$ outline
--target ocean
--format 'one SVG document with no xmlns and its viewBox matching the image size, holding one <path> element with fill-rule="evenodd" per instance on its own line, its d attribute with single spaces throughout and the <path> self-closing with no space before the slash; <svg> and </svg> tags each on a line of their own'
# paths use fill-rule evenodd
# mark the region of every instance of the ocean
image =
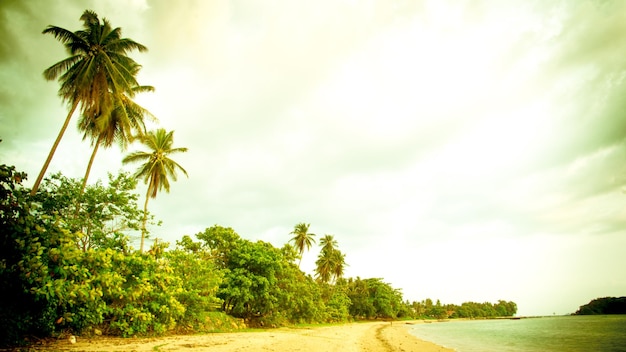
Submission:
<svg viewBox="0 0 626 352">
<path fill-rule="evenodd" d="M 410 333 L 423 340 L 429 341 L 455 350 L 459 352 L 500 352 L 504 351 L 517 352 L 546 352 L 550 351 L 559 352 L 597 352 L 626 351 L 626 315 L 597 315 L 595 316 L 564 316 L 529 318 L 525 318 L 517 320 L 504 319 L 482 320 L 469 320 L 442 322 L 435 322 L 428 324 L 416 324 L 410 327 Z"/>
</svg>

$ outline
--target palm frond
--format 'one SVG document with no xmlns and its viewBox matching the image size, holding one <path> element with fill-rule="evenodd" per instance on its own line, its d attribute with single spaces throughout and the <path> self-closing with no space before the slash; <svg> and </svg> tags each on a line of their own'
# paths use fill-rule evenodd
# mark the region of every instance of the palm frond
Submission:
<svg viewBox="0 0 626 352">
<path fill-rule="evenodd" d="M 43 75 L 46 80 L 54 80 L 68 70 L 83 58 L 79 55 L 75 55 L 67 58 L 55 64 L 44 70 Z"/>
<path fill-rule="evenodd" d="M 81 16 L 79 20 L 83 21 L 83 26 L 87 29 L 97 24 L 99 24 L 99 19 L 97 14 L 92 10 L 85 10 Z"/>
<path fill-rule="evenodd" d="M 152 154 L 150 153 L 145 152 L 141 151 L 137 151 L 130 154 L 124 157 L 122 161 L 124 164 L 129 163 L 142 162 L 150 159 Z"/>
<path fill-rule="evenodd" d="M 63 28 L 56 26 L 48 25 L 42 32 L 42 34 L 51 34 L 59 41 L 64 44 L 76 42 L 78 43 L 82 43 L 83 39 L 75 33 Z"/>
</svg>

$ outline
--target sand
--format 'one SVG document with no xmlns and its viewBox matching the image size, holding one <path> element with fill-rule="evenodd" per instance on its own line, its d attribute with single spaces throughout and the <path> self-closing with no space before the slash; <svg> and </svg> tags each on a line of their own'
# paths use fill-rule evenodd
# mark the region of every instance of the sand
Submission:
<svg viewBox="0 0 626 352">
<path fill-rule="evenodd" d="M 355 323 L 333 326 L 306 328 L 284 328 L 249 332 L 217 333 L 197 335 L 180 335 L 157 338 L 107 338 L 85 339 L 76 336 L 76 343 L 72 343 L 67 339 L 56 341 L 37 348 L 39 350 L 90 351 L 193 351 L 229 352 L 236 351 L 316 352 L 320 351 L 363 352 L 418 351 L 422 352 L 453 351 L 426 341 L 420 340 L 408 333 L 409 325 L 417 322 L 370 322 L 366 323 Z"/>
</svg>

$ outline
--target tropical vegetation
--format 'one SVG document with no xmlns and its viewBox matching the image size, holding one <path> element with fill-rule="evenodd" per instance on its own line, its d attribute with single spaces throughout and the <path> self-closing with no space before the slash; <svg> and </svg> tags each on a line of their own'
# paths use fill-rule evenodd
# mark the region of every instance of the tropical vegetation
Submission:
<svg viewBox="0 0 626 352">
<path fill-rule="evenodd" d="M 141 238 L 140 251 L 143 251 L 145 240 L 148 202 L 150 198 L 155 198 L 159 191 L 164 189 L 168 194 L 170 190 L 170 178 L 175 181 L 177 180 L 177 170 L 181 171 L 187 176 L 186 170 L 168 156 L 177 153 L 186 152 L 187 148 L 173 148 L 173 131 L 167 131 L 164 129 L 160 128 L 140 137 L 139 141 L 147 147 L 150 151 L 138 151 L 126 156 L 122 162 L 126 163 L 143 162 L 135 174 L 135 178 L 142 178 L 148 185 L 145 198 L 144 209 L 144 216 L 142 224 L 142 234 Z"/>
<path fill-rule="evenodd" d="M 147 132 L 142 119 L 150 114 L 131 100 L 135 92 L 145 89 L 134 80 L 139 65 L 125 55 L 130 50 L 146 50 L 143 46 L 129 39 L 122 39 L 120 28 L 112 29 L 106 20 L 101 22 L 95 13 L 86 10 L 82 17 L 84 29 L 74 32 L 50 25 L 43 33 L 51 33 L 65 45 L 72 56 L 45 70 L 45 78 L 60 78 L 60 95 L 70 106 L 70 111 L 45 165 L 31 190 L 24 185 L 27 175 L 8 165 L 0 165 L 0 283 L 3 294 L 0 307 L 0 347 L 27 344 L 33 339 L 67 334 L 133 336 L 230 330 L 248 326 L 278 327 L 291 324 L 344 322 L 366 319 L 438 319 L 460 317 L 478 318 L 515 315 L 517 308 L 515 302 L 480 303 L 466 302 L 459 306 L 431 301 L 411 302 L 404 300 L 402 291 L 379 278 L 345 278 L 348 254 L 340 250 L 339 236 L 326 234 L 321 238 L 313 275 L 300 270 L 301 257 L 316 244 L 309 223 L 299 222 L 280 247 L 262 240 L 254 241 L 241 236 L 232 228 L 214 225 L 192 236 L 183 236 L 173 245 L 155 240 L 146 252 L 144 243 L 152 227 L 160 224 L 148 211 L 148 201 L 162 190 L 170 191 L 170 181 L 177 181 L 177 171 L 187 175 L 186 170 L 170 157 L 176 153 L 187 152 L 186 148 L 174 147 L 173 132 L 161 128 Z M 141 163 L 136 173 L 108 174 L 108 180 L 87 184 L 85 179 L 70 178 L 58 172 L 44 179 L 46 168 L 71 117 L 79 106 L 81 115 L 80 130 L 95 144 L 92 159 L 99 145 L 104 146 L 118 138 L 124 146 L 138 140 L 148 150 L 133 152 L 122 159 L 124 163 Z M 143 209 L 139 205 L 140 195 L 136 192 L 140 180 L 147 184 Z M 139 251 L 133 247 L 139 237 Z"/>
<path fill-rule="evenodd" d="M 462 317 L 479 318 L 515 315 L 517 308 L 514 302 L 480 303 L 467 302 L 459 306 L 426 300 L 419 302 L 405 302 L 401 291 L 380 278 L 344 278 L 338 269 L 327 269 L 326 261 L 318 261 L 315 278 L 298 268 L 299 251 L 288 243 L 279 248 L 265 241 L 253 241 L 243 238 L 231 228 L 215 225 L 192 237 L 184 235 L 171 249 L 167 242 L 155 242 L 147 252 L 136 251 L 132 246 L 146 214 L 138 206 L 139 195 L 135 191 L 137 180 L 128 173 L 109 175 L 108 181 L 88 185 L 79 205 L 75 201 L 82 181 L 55 174 L 45 180 L 34 198 L 22 183 L 27 177 L 12 166 L 1 165 L 0 170 L 0 223 L 5 230 L 0 236 L 0 280 L 5 298 L 0 303 L 0 320 L 6 329 L 0 330 L 0 344 L 5 345 L 24 343 L 28 337 L 57 336 L 68 332 L 85 335 L 98 334 L 129 336 L 184 332 L 213 331 L 249 326 L 273 327 L 301 323 L 343 322 L 366 319 L 436 319 Z M 334 236 L 326 235 L 321 242 L 320 258 L 340 252 Z M 323 272 L 329 272 L 328 280 L 324 280 Z M 73 216 L 78 206 L 80 216 Z"/>
<path fill-rule="evenodd" d="M 310 250 L 311 246 L 316 242 L 314 238 L 316 235 L 312 233 L 309 233 L 310 224 L 303 223 L 299 223 L 294 226 L 294 230 L 290 233 L 295 236 L 291 239 L 299 253 L 299 267 L 305 250 Z"/>
<path fill-rule="evenodd" d="M 146 117 L 156 120 L 150 112 L 136 103 L 130 98 L 128 93 L 123 93 L 120 100 L 116 103 L 113 109 L 108 116 L 89 117 L 83 115 L 79 123 L 80 129 L 84 131 L 83 139 L 90 139 L 93 146 L 93 150 L 83 179 L 82 190 L 85 189 L 95 157 L 100 146 L 108 148 L 115 144 L 119 146 L 121 150 L 125 150 L 130 142 L 135 140 L 145 138 L 146 134 L 146 127 L 144 119 Z M 132 93 L 153 91 L 155 89 L 151 86 L 137 86 L 132 88 Z"/>
<path fill-rule="evenodd" d="M 70 56 L 54 64 L 44 71 L 44 78 L 48 80 L 58 79 L 61 85 L 57 94 L 69 105 L 69 112 L 41 170 L 31 190 L 33 195 L 37 192 L 40 184 L 75 111 L 79 108 L 82 118 L 79 125 L 80 130 L 85 133 L 85 138 L 90 137 L 94 144 L 94 151 L 85 178 L 85 183 L 98 146 L 101 144 L 106 147 L 111 145 L 113 139 L 117 139 L 123 147 L 135 133 L 142 134 L 144 109 L 139 107 L 130 100 L 136 92 L 153 90 L 151 86 L 142 86 L 137 82 L 136 77 L 141 66 L 126 54 L 131 51 L 147 51 L 146 47 L 130 39 L 121 37 L 121 27 L 113 28 L 106 18 L 101 21 L 95 12 L 86 9 L 80 18 L 83 23 L 83 29 L 74 32 L 57 26 L 49 25 L 42 34 L 51 34 L 63 44 Z"/>
</svg>

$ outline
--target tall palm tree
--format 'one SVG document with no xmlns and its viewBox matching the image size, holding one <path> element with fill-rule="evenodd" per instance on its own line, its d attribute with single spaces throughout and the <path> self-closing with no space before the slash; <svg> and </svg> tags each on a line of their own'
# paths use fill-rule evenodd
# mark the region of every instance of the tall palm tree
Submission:
<svg viewBox="0 0 626 352">
<path fill-rule="evenodd" d="M 86 171 L 83 181 L 81 192 L 85 189 L 92 165 L 99 147 L 109 148 L 116 142 L 122 150 L 126 149 L 127 145 L 135 139 L 144 136 L 146 131 L 144 116 L 148 116 L 153 122 L 157 119 L 147 110 L 133 101 L 128 93 L 123 93 L 120 100 L 111 113 L 105 116 L 101 115 L 92 117 L 88 116 L 81 116 L 79 123 L 79 129 L 84 131 L 83 139 L 90 138 L 93 146 L 93 150 Z M 139 92 L 150 92 L 155 90 L 152 86 L 136 86 L 131 90 L 132 95 Z"/>
<path fill-rule="evenodd" d="M 303 254 L 305 250 L 309 250 L 315 241 L 313 237 L 317 235 L 308 232 L 309 230 L 310 224 L 303 223 L 299 223 L 294 226 L 294 230 L 289 234 L 293 234 L 295 236 L 289 241 L 294 243 L 295 247 L 299 252 L 300 257 L 298 266 L 300 266 Z"/>
<path fill-rule="evenodd" d="M 113 29 L 106 19 L 100 20 L 95 12 L 86 10 L 79 19 L 83 22 L 83 30 L 72 32 L 63 28 L 50 25 L 44 30 L 42 34 L 51 34 L 63 44 L 70 56 L 51 66 L 44 71 L 44 78 L 48 80 L 58 79 L 61 84 L 59 95 L 70 107 L 68 114 L 31 191 L 32 196 L 36 193 L 61 139 L 74 113 L 79 106 L 81 114 L 85 116 L 97 116 L 109 114 L 115 107 L 115 102 L 119 100 L 124 92 L 130 92 L 132 88 L 139 85 L 135 78 L 139 65 L 126 55 L 129 51 L 137 50 L 141 52 L 148 50 L 145 46 L 127 38 L 121 38 L 121 31 L 120 27 Z"/>
<path fill-rule="evenodd" d="M 157 192 L 163 189 L 169 193 L 170 187 L 169 177 L 176 182 L 177 178 L 176 173 L 177 169 L 181 171 L 188 177 L 186 170 L 176 162 L 168 157 L 169 155 L 181 152 L 186 152 L 188 148 L 173 148 L 173 131 L 168 132 L 164 129 L 160 128 L 155 131 L 151 131 L 139 139 L 149 150 L 148 152 L 140 151 L 129 154 L 123 159 L 123 163 L 143 162 L 135 174 L 135 178 L 143 178 L 144 182 L 148 185 L 144 207 L 144 217 L 143 219 L 140 252 L 143 252 L 146 230 L 147 212 L 148 202 L 150 198 L 156 198 Z"/>
</svg>

